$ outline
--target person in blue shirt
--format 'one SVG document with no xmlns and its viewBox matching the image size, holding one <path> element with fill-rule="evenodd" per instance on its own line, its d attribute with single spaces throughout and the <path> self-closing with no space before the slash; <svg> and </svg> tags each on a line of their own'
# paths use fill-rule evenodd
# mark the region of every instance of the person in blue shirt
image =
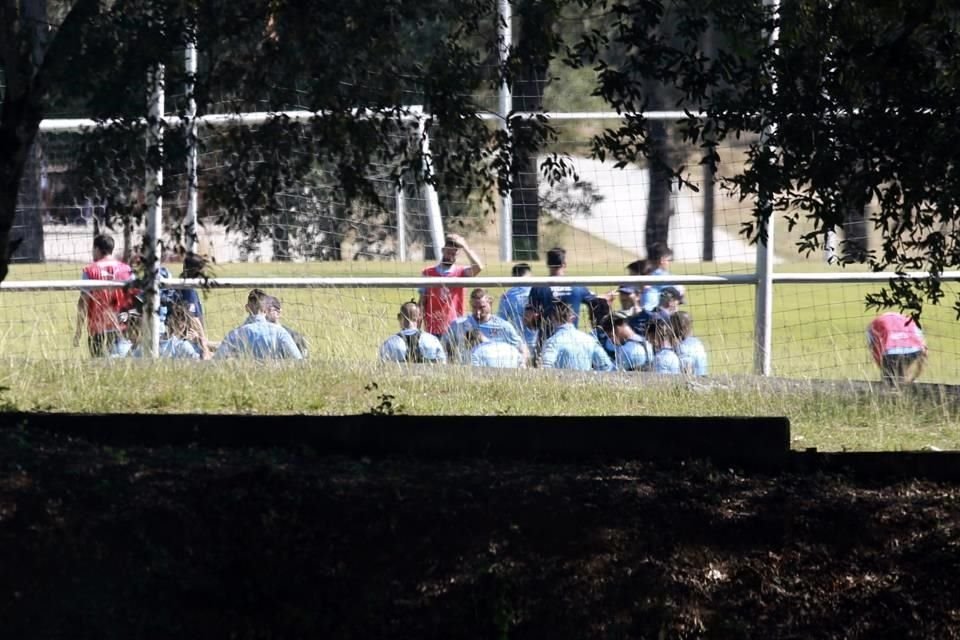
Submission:
<svg viewBox="0 0 960 640">
<path fill-rule="evenodd" d="M 420 308 L 416 302 L 410 301 L 402 305 L 397 316 L 401 330 L 387 339 L 380 348 L 379 354 L 381 362 L 410 363 L 446 363 L 447 355 L 439 339 L 429 333 L 422 331 L 422 316 Z"/>
<path fill-rule="evenodd" d="M 504 342 L 489 340 L 482 332 L 475 330 L 469 330 L 464 341 L 470 350 L 470 365 L 475 367 L 498 368 L 521 368 L 525 366 L 525 359 L 522 353 L 512 345 Z"/>
<path fill-rule="evenodd" d="M 527 342 L 526 330 L 523 320 L 524 311 L 528 303 L 531 286 L 516 286 L 507 290 L 500 298 L 497 312 L 497 316 L 511 323 L 519 335 L 524 336 Z M 532 275 L 532 269 L 528 263 L 518 263 L 512 267 L 511 273 L 512 277 L 528 277 Z"/>
<path fill-rule="evenodd" d="M 249 293 L 246 309 L 250 314 L 243 324 L 229 332 L 220 344 L 214 354 L 214 358 L 219 359 L 238 357 L 250 357 L 258 360 L 277 359 L 287 359 L 302 360 L 302 354 L 290 334 L 282 326 L 269 322 L 266 317 L 266 309 L 262 301 L 268 296 L 256 288 Z"/>
<path fill-rule="evenodd" d="M 615 346 L 613 361 L 617 370 L 628 371 L 649 371 L 653 369 L 654 359 L 654 354 L 651 346 L 642 335 L 637 334 L 633 329 L 630 323 L 630 314 L 624 311 L 617 311 L 607 322 L 607 326 Z"/>
<path fill-rule="evenodd" d="M 610 305 L 606 299 L 598 297 L 588 301 L 587 305 L 589 312 L 591 324 L 593 328 L 590 333 L 600 344 L 611 360 L 614 358 L 615 350 L 615 345 L 612 338 L 611 312 Z"/>
<path fill-rule="evenodd" d="M 703 376 L 707 375 L 708 361 L 705 347 L 701 340 L 693 335 L 692 318 L 688 312 L 678 311 L 671 316 L 671 323 L 678 342 L 677 353 L 681 362 L 682 370 L 689 375 Z"/>
<path fill-rule="evenodd" d="M 462 321 L 453 323 L 446 337 L 453 346 L 463 354 L 469 354 L 469 349 L 465 347 L 467 332 L 476 331 L 483 335 L 488 341 L 507 343 L 520 352 L 526 361 L 528 355 L 526 342 L 522 340 L 511 323 L 493 314 L 492 309 L 492 298 L 485 289 L 477 288 L 472 291 L 470 296 L 471 314 Z"/>
<path fill-rule="evenodd" d="M 647 340 L 650 344 L 654 355 L 652 371 L 656 373 L 667 374 L 681 374 L 681 362 L 676 351 L 677 341 L 671 323 L 664 318 L 656 317 L 647 326 Z"/>
<path fill-rule="evenodd" d="M 548 338 L 554 327 L 550 325 L 550 320 L 553 316 L 553 305 L 555 300 L 560 300 L 574 312 L 573 325 L 577 327 L 582 303 L 596 297 L 595 293 L 585 287 L 579 286 L 560 285 L 546 287 L 542 286 L 532 287 L 529 296 L 529 301 L 540 313 L 547 331 L 543 338 Z M 565 248 L 556 247 L 547 251 L 546 263 L 550 276 L 565 276 L 567 267 Z"/>
<path fill-rule="evenodd" d="M 198 318 L 201 324 L 205 326 L 204 312 L 201 300 L 197 290 L 192 289 L 171 289 L 169 295 L 169 304 L 183 304 L 191 316 Z M 180 275 L 181 279 L 196 279 L 206 277 L 207 262 L 205 258 L 195 253 L 187 253 L 184 258 L 183 267 Z"/>
<path fill-rule="evenodd" d="M 662 243 L 654 243 L 649 250 L 649 255 L 645 265 L 645 270 L 649 269 L 649 275 L 659 276 L 668 275 L 673 256 L 673 252 L 669 247 Z M 644 289 L 642 299 L 642 305 L 645 310 L 652 312 L 658 306 L 661 291 L 665 285 L 650 285 Z M 638 275 L 647 275 L 647 273 L 642 273 Z"/>
<path fill-rule="evenodd" d="M 281 324 L 282 306 L 280 299 L 274 296 L 269 295 L 264 298 L 263 303 L 266 309 L 266 317 L 269 322 L 277 324 Z M 305 360 L 308 356 L 309 345 L 304 335 L 286 325 L 282 325 L 291 336 Z"/>
<path fill-rule="evenodd" d="M 613 364 L 597 340 L 592 336 L 578 330 L 574 323 L 576 315 L 570 307 L 560 300 L 555 300 L 552 305 L 554 316 L 552 320 L 556 327 L 555 332 L 543 343 L 541 362 L 542 368 L 550 368 L 586 371 L 594 370 L 609 371 L 613 369 Z"/>
</svg>

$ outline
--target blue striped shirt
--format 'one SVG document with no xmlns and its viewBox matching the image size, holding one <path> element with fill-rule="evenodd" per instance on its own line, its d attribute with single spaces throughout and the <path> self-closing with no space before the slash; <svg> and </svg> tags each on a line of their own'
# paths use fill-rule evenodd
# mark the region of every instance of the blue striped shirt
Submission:
<svg viewBox="0 0 960 640">
<path fill-rule="evenodd" d="M 275 359 L 302 359 L 302 354 L 289 333 L 281 325 L 268 322 L 263 314 L 249 317 L 245 323 L 228 333 L 213 356 L 218 359 L 237 357 L 251 357 L 258 360 Z"/>
<path fill-rule="evenodd" d="M 542 367 L 588 371 L 592 369 L 603 371 L 612 370 L 613 364 L 594 336 L 579 331 L 571 322 L 558 327 L 552 336 L 544 343 L 542 355 Z"/>
</svg>

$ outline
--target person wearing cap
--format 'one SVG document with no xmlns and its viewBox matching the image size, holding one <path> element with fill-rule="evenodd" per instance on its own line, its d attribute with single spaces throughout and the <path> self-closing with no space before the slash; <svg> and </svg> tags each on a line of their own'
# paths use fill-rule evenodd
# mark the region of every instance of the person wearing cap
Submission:
<svg viewBox="0 0 960 640">
<path fill-rule="evenodd" d="M 266 319 L 270 322 L 276 324 L 281 324 L 282 306 L 280 299 L 271 295 L 267 295 L 264 299 L 263 303 L 266 310 Z M 304 358 L 308 358 L 308 343 L 305 336 L 286 325 L 282 325 L 292 337 Z"/>
<path fill-rule="evenodd" d="M 417 303 L 410 301 L 402 305 L 397 316 L 401 331 L 389 337 L 382 345 L 379 354 L 381 362 L 408 363 L 446 363 L 447 355 L 439 339 L 432 335 L 421 330 L 422 322 L 421 310 Z"/>
<path fill-rule="evenodd" d="M 678 374 L 682 372 L 680 359 L 676 351 L 677 341 L 670 321 L 662 317 L 656 317 L 647 325 L 646 338 L 650 345 L 654 355 L 651 370 L 656 373 L 665 374 Z"/>
<path fill-rule="evenodd" d="M 653 315 L 669 321 L 671 316 L 676 313 L 683 298 L 683 295 L 677 287 L 670 286 L 661 288 L 658 307 L 654 310 Z"/>
<path fill-rule="evenodd" d="M 421 288 L 419 303 L 423 312 L 423 326 L 426 331 L 439 338 L 445 333 L 453 321 L 464 314 L 464 292 L 462 287 L 440 286 Z M 421 273 L 426 277 L 460 278 L 478 276 L 483 269 L 483 265 L 476 253 L 468 246 L 464 238 L 457 234 L 448 234 L 445 239 L 445 244 L 441 251 L 441 261 L 436 265 L 423 269 Z M 465 252 L 470 262 L 469 266 L 456 265 L 456 260 L 460 248 Z"/>
<path fill-rule="evenodd" d="M 512 324 L 519 334 L 524 333 L 523 318 L 524 310 L 528 302 L 531 286 L 515 286 L 503 293 L 499 301 L 497 315 Z M 532 276 L 532 269 L 528 263 L 518 263 L 511 268 L 511 276 L 517 278 Z"/>
<path fill-rule="evenodd" d="M 221 359 L 239 357 L 248 357 L 259 360 L 278 359 L 288 359 L 301 360 L 303 356 L 289 332 L 280 325 L 269 322 L 266 317 L 266 307 L 264 302 L 267 296 L 262 290 L 254 289 L 249 293 L 245 310 L 250 314 L 243 324 L 229 332 L 219 345 L 214 354 L 214 359 Z"/>
<path fill-rule="evenodd" d="M 880 315 L 873 319 L 867 328 L 867 341 L 872 357 L 881 370 L 883 382 L 889 384 L 912 383 L 920 374 L 926 361 L 928 351 L 926 342 L 922 331 L 913 318 L 894 312 L 889 312 Z"/>
<path fill-rule="evenodd" d="M 708 363 L 706 350 L 701 340 L 693 335 L 692 317 L 685 311 L 676 311 L 670 319 L 678 343 L 676 351 L 680 359 L 683 372 L 690 375 L 701 376 L 707 375 Z"/>
<path fill-rule="evenodd" d="M 198 292 L 192 288 L 171 290 L 170 299 L 171 304 L 183 304 L 191 316 L 198 318 L 201 324 L 205 326 L 204 310 Z M 195 253 L 187 253 L 184 258 L 180 279 L 196 279 L 205 277 L 205 271 L 207 267 L 207 262 L 205 258 Z"/>
<path fill-rule="evenodd" d="M 652 370 L 654 359 L 654 354 L 651 346 L 642 335 L 637 334 L 633 329 L 630 323 L 631 315 L 624 311 L 617 311 L 607 320 L 605 329 L 608 330 L 615 347 L 613 361 L 617 370 L 628 371 L 645 371 Z"/>
<path fill-rule="evenodd" d="M 469 351 L 469 364 L 474 367 L 495 368 L 523 368 L 526 363 L 526 358 L 518 349 L 508 343 L 490 340 L 479 330 L 472 329 L 467 332 L 464 340 L 466 347 Z"/>
<path fill-rule="evenodd" d="M 511 323 L 493 314 L 492 309 L 492 298 L 486 290 L 481 288 L 476 288 L 471 293 L 470 299 L 471 307 L 471 313 L 462 322 L 453 323 L 445 337 L 448 342 L 465 357 L 469 353 L 469 349 L 465 347 L 466 334 L 471 331 L 477 331 L 485 337 L 486 341 L 495 342 L 502 342 L 510 345 L 523 355 L 524 361 L 528 356 L 526 344 L 521 338 Z"/>
<path fill-rule="evenodd" d="M 543 343 L 541 362 L 543 368 L 548 368 L 588 371 L 592 370 L 609 371 L 613 369 L 613 364 L 597 340 L 592 336 L 578 330 L 574 323 L 576 315 L 566 303 L 556 299 L 551 306 L 553 313 L 552 321 L 556 327 L 555 332 Z"/>
<path fill-rule="evenodd" d="M 124 327 L 118 319 L 118 314 L 131 308 L 134 303 L 128 289 L 122 288 L 82 290 L 77 303 L 76 325 L 73 341 L 74 347 L 79 346 L 85 324 L 87 331 L 87 345 L 92 357 L 105 357 L 111 353 L 116 342 L 121 338 Z M 131 266 L 113 257 L 114 241 L 110 235 L 100 234 L 93 239 L 93 261 L 82 268 L 81 277 L 85 280 L 100 280 L 128 282 L 133 280 L 133 272 Z"/>
</svg>

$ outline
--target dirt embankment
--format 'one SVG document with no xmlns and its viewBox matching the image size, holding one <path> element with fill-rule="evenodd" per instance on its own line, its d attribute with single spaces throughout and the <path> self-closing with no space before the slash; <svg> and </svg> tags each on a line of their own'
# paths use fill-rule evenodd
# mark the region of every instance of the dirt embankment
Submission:
<svg viewBox="0 0 960 640">
<path fill-rule="evenodd" d="M 0 429 L 0 612 L 4 638 L 824 638 L 960 638 L 960 486 L 945 483 L 857 481 L 841 475 L 748 475 L 704 464 L 456 462 L 333 458 L 292 449 L 112 448 L 25 430 Z"/>
</svg>

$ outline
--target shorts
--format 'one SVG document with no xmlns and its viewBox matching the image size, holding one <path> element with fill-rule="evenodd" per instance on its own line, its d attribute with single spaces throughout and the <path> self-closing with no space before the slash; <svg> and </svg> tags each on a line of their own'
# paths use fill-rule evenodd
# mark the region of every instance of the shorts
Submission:
<svg viewBox="0 0 960 640">
<path fill-rule="evenodd" d="M 884 354 L 881 361 L 882 380 L 889 383 L 905 381 L 912 381 L 919 373 L 919 369 L 908 378 L 908 373 L 910 373 L 912 368 L 921 366 L 925 358 L 924 351 L 915 351 L 917 352 L 902 354 Z"/>
<path fill-rule="evenodd" d="M 90 335 L 88 338 L 88 345 L 91 356 L 96 357 L 108 357 L 119 339 L 120 335 L 117 331 L 108 332 Z"/>
</svg>

